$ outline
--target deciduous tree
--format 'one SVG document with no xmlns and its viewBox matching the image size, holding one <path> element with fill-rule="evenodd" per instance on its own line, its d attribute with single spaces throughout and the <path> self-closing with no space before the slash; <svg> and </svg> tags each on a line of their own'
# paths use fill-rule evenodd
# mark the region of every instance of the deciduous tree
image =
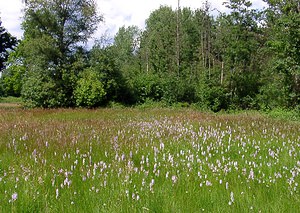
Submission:
<svg viewBox="0 0 300 213">
<path fill-rule="evenodd" d="M 56 97 L 61 99 L 52 102 L 60 106 L 69 106 L 74 104 L 72 97 L 75 83 L 74 80 L 81 70 L 74 70 L 72 64 L 75 63 L 73 56 L 78 48 L 80 46 L 90 38 L 97 28 L 98 24 L 102 19 L 97 13 L 96 1 L 92 0 L 26 0 L 24 21 L 22 25 L 24 30 L 24 47 L 23 51 L 25 64 L 27 69 L 26 77 L 25 81 L 30 81 L 36 76 L 43 76 L 43 78 L 51 79 L 54 85 L 49 92 L 60 93 Z M 25 101 L 36 103 L 39 107 L 39 101 L 32 101 L 30 96 L 25 95 Z M 26 94 L 26 86 L 22 91 Z M 33 90 L 32 92 L 36 91 L 40 90 Z M 38 95 L 32 97 L 38 97 Z"/>
</svg>

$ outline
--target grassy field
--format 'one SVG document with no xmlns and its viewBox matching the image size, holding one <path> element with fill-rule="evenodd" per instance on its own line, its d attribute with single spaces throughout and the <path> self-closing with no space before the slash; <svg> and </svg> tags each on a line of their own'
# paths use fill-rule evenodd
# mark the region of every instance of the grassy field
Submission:
<svg viewBox="0 0 300 213">
<path fill-rule="evenodd" d="M 300 123 L 267 118 L 257 114 L 218 115 L 190 110 L 152 109 L 144 109 L 52 110 L 30 110 L 0 108 L 0 212 L 298 212 L 300 204 L 299 182 L 300 178 Z"/>
<path fill-rule="evenodd" d="M 21 98 L 13 97 L 0 97 L 0 108 L 20 108 L 22 106 L 22 102 Z"/>
</svg>

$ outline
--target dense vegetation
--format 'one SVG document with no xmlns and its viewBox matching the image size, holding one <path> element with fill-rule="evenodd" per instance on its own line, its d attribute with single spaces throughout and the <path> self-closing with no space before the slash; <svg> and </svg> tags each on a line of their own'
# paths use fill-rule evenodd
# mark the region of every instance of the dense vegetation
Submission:
<svg viewBox="0 0 300 213">
<path fill-rule="evenodd" d="M 299 134 L 300 124 L 295 122 L 268 119 L 257 114 L 224 115 L 204 114 L 197 111 L 161 109 L 149 110 L 130 109 L 104 109 L 92 110 L 76 109 L 44 110 L 0 109 L 0 212 L 179 212 L 297 212 L 300 204 L 300 172 L 299 149 L 300 139 Z"/>
<path fill-rule="evenodd" d="M 165 5 L 152 12 L 146 22 L 146 28 L 141 30 L 134 26 L 121 27 L 111 43 L 104 37 L 98 39 L 90 50 L 83 49 L 84 44 L 95 31 L 97 24 L 104 19 L 97 14 L 95 0 L 57 1 L 47 0 L 43 1 L 27 0 L 23 24 L 24 36 L 15 50 L 11 51 L 0 81 L 0 93 L 4 96 L 22 96 L 27 107 L 95 107 L 117 102 L 127 105 L 140 104 L 150 102 L 160 102 L 166 105 L 182 102 L 186 105 L 195 104 L 202 108 L 217 111 L 224 109 L 272 109 L 276 108 L 299 109 L 300 99 L 300 9 L 299 2 L 295 0 L 283 1 L 265 0 L 269 7 L 261 11 L 252 8 L 249 0 L 229 0 L 224 2 L 231 12 L 214 16 L 208 2 L 201 9 L 179 8 L 175 10 Z"/>
</svg>

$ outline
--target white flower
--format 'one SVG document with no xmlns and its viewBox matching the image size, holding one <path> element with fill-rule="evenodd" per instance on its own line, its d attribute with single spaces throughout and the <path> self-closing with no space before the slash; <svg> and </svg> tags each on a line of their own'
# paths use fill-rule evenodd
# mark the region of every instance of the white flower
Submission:
<svg viewBox="0 0 300 213">
<path fill-rule="evenodd" d="M 58 199 L 59 193 L 58 187 L 56 190 L 56 199 Z"/>
<path fill-rule="evenodd" d="M 11 198 L 12 202 L 13 202 L 17 200 L 18 196 L 18 194 L 16 192 L 12 194 L 12 200 Z"/>
<path fill-rule="evenodd" d="M 254 172 L 251 168 L 248 178 L 254 180 Z"/>
<path fill-rule="evenodd" d="M 206 182 L 206 186 L 212 186 L 212 183 L 211 182 L 207 180 Z"/>
<path fill-rule="evenodd" d="M 230 194 L 230 202 L 229 200 L 228 204 L 231 205 L 234 203 L 234 193 L 232 191 Z"/>
<path fill-rule="evenodd" d="M 177 178 L 174 174 L 172 177 L 172 181 L 174 185 L 177 181 Z"/>
</svg>

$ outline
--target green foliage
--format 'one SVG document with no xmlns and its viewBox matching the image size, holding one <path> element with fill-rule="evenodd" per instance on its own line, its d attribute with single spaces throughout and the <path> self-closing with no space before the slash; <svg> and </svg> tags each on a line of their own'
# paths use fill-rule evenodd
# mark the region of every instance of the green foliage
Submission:
<svg viewBox="0 0 300 213">
<path fill-rule="evenodd" d="M 29 108 L 36 107 L 51 108 L 56 107 L 60 107 L 64 106 L 64 103 L 66 98 L 64 95 L 63 91 L 58 87 L 57 86 L 56 82 L 51 78 L 49 76 L 40 74 L 43 71 L 36 72 L 32 71 L 34 72 L 27 73 L 25 78 L 27 79 L 25 80 L 23 85 L 22 92 L 22 97 L 24 101 L 24 105 Z"/>
<path fill-rule="evenodd" d="M 165 75 L 162 82 L 163 86 L 163 95 L 162 100 L 166 102 L 166 103 L 173 104 L 177 102 L 184 102 L 191 103 L 195 101 L 196 97 L 196 93 L 195 86 L 194 82 L 189 79 L 180 78 L 176 76 L 176 74 L 172 75 Z"/>
<path fill-rule="evenodd" d="M 56 45 L 62 55 L 60 59 L 64 61 L 67 54 L 75 47 L 77 47 L 79 42 L 86 42 L 97 29 L 97 25 L 103 18 L 97 14 L 97 6 L 94 0 L 75 0 L 71 1 L 65 0 L 58 1 L 46 0 L 42 1 L 30 0 L 25 1 L 25 15 L 23 25 L 25 32 L 25 37 L 30 38 L 37 38 L 43 35 L 49 35 L 54 40 L 53 44 Z"/>
<path fill-rule="evenodd" d="M 229 88 L 231 95 L 231 104 L 236 106 L 238 108 L 244 109 L 255 108 L 255 98 L 259 91 L 260 83 L 259 79 L 262 66 L 259 62 L 262 59 L 256 56 L 260 54 L 259 49 L 263 43 L 260 38 L 262 37 L 262 31 L 259 27 L 260 14 L 257 10 L 251 9 L 252 2 L 244 0 L 230 0 L 225 3 L 227 7 L 231 10 L 230 14 L 224 16 L 224 22 L 220 22 L 229 28 L 223 42 L 226 42 L 225 49 L 223 57 L 228 64 L 228 68 L 230 73 Z"/>
<path fill-rule="evenodd" d="M 114 38 L 114 43 L 112 47 L 112 48 L 116 49 L 114 51 L 116 59 L 116 63 L 117 62 L 119 67 L 121 68 L 127 65 L 134 65 L 135 61 L 137 61 L 137 58 L 135 58 L 136 54 L 138 50 L 138 45 L 139 45 L 138 41 L 140 37 L 140 30 L 135 26 L 130 26 L 126 28 L 123 25 L 118 31 Z M 123 70 L 124 73 L 127 70 Z"/>
<path fill-rule="evenodd" d="M 25 71 L 24 67 L 20 66 L 11 66 L 4 71 L 1 78 L 0 84 L 2 84 L 4 96 L 13 96 L 18 97 L 21 95 L 22 83 L 23 75 L 25 72 Z"/>
<path fill-rule="evenodd" d="M 218 85 L 213 85 L 203 81 L 200 81 L 202 82 L 198 84 L 196 88 L 196 96 L 197 104 L 200 109 L 211 110 L 215 112 L 229 108 L 229 98 L 230 98 L 228 93 L 222 86 Z"/>
<path fill-rule="evenodd" d="M 73 97 L 72 97 L 78 74 L 84 67 L 75 66 L 77 62 L 72 59 L 70 59 L 68 64 L 57 65 L 57 62 L 60 54 L 57 48 L 53 44 L 54 40 L 49 36 L 45 35 L 40 38 L 28 39 L 23 40 L 19 47 L 22 55 L 23 60 L 22 64 L 26 69 L 23 79 L 22 96 L 25 102 L 34 102 L 33 107 L 43 107 L 47 108 L 54 107 L 68 107 L 74 105 Z M 38 89 L 34 91 L 32 89 L 29 85 L 33 84 L 32 79 L 38 80 L 40 86 L 43 87 L 43 82 L 48 82 L 44 89 Z M 25 95 L 30 93 L 33 92 L 37 95 L 31 96 Z M 47 90 L 49 94 L 46 96 Z M 38 92 L 42 92 L 39 96 Z M 73 51 L 75 55 L 77 52 Z"/>
<path fill-rule="evenodd" d="M 151 105 L 160 104 L 169 106 L 196 105 L 200 108 L 214 111 L 227 110 L 266 110 L 278 108 L 293 109 L 299 107 L 300 99 L 300 36 L 299 32 L 300 18 L 298 1 L 286 1 L 264 0 L 270 6 L 264 11 L 255 10 L 249 0 L 228 0 L 224 3 L 229 10 L 227 14 L 220 13 L 217 17 L 211 15 L 212 8 L 207 0 L 202 7 L 195 10 L 180 7 L 175 10 L 167 6 L 162 6 L 152 12 L 146 21 L 146 26 L 144 32 L 135 26 L 121 27 L 112 40 L 98 40 L 91 50 L 86 50 L 80 46 L 84 42 L 95 32 L 97 24 L 103 18 L 96 13 L 96 4 L 94 0 L 74 1 L 63 0 L 59 1 L 44 1 L 30 0 L 25 2 L 23 29 L 25 30 L 24 37 L 15 52 L 11 53 L 10 59 L 0 81 L 0 94 L 19 96 L 21 87 L 24 100 L 32 106 L 51 107 L 94 107 L 102 105 L 110 106 L 112 102 L 127 106 L 136 104 Z"/>
<path fill-rule="evenodd" d="M 2 82 L 0 80 L 0 99 L 3 95 L 4 97 L 4 90 Z"/>
<path fill-rule="evenodd" d="M 275 73 L 267 77 L 267 82 L 264 82 L 261 88 L 260 89 L 260 93 L 257 97 L 260 108 L 260 109 L 265 110 L 277 108 L 285 106 L 289 105 L 288 104 L 288 97 L 287 92 L 284 86 L 284 76 L 281 75 L 283 74 L 275 74 Z"/>
<path fill-rule="evenodd" d="M 18 49 L 16 51 L 12 52 L 9 56 L 7 63 L 7 65 L 8 65 L 6 69 L 2 71 L 2 75 L 0 79 L 0 83 L 2 87 L 3 95 L 6 96 L 12 96 L 19 97 L 21 94 L 22 87 L 23 83 L 23 79 L 26 69 L 22 62 L 22 58 L 20 56 Z"/>
<path fill-rule="evenodd" d="M 194 102 L 196 98 L 195 86 L 193 83 L 179 79 L 175 74 L 175 76 L 169 75 L 168 76 L 150 73 L 140 73 L 132 80 L 132 84 L 135 92 L 136 101 L 141 104 L 148 102 L 162 102 L 166 104 L 170 105 L 174 104 L 178 102 L 185 102 L 190 103 Z"/>
<path fill-rule="evenodd" d="M 132 80 L 132 84 L 134 89 L 134 93 L 137 103 L 143 104 L 143 103 L 151 101 L 160 101 L 162 97 L 164 92 L 160 76 L 156 74 L 142 73 L 137 74 Z"/>
<path fill-rule="evenodd" d="M 274 73 L 282 73 L 284 78 L 284 85 L 286 93 L 282 95 L 287 96 L 282 98 L 288 98 L 288 103 L 283 106 L 288 107 L 294 107 L 300 104 L 300 83 L 299 79 L 300 73 L 300 33 L 299 29 L 300 23 L 300 9 L 298 1 L 278 1 L 266 0 L 270 7 L 266 11 L 266 15 L 268 23 L 269 31 L 269 38 L 268 43 L 270 50 L 270 52 L 274 55 L 273 60 L 272 68 L 274 71 Z"/>
<path fill-rule="evenodd" d="M 133 99 L 128 83 L 124 77 L 123 73 L 121 73 L 120 68 L 118 64 L 117 59 L 115 56 L 115 48 L 109 47 L 101 48 L 99 44 L 96 44 L 91 51 L 90 56 L 90 60 L 91 68 L 96 71 L 99 75 L 103 84 L 105 92 L 106 92 L 105 101 L 107 103 L 111 101 L 118 101 L 127 104 L 132 104 Z"/>
<path fill-rule="evenodd" d="M 102 83 L 100 80 L 101 78 L 98 73 L 91 69 L 87 69 L 81 73 L 74 92 L 74 96 L 76 103 L 77 106 L 86 107 L 96 107 L 102 104 L 103 104 L 103 100 L 106 94 Z"/>
<path fill-rule="evenodd" d="M 69 107 L 75 104 L 72 96 L 77 80 L 78 74 L 86 67 L 81 63 L 85 63 L 81 58 L 76 56 L 80 51 L 80 43 L 87 41 L 96 30 L 99 22 L 103 18 L 97 15 L 96 3 L 92 0 L 83 0 L 67 1 L 69 0 L 55 1 L 49 0 L 43 1 L 29 0 L 25 2 L 25 13 L 24 20 L 22 25 L 24 30 L 24 40 L 21 48 L 24 59 L 24 64 L 28 73 L 24 76 L 23 97 L 26 103 L 32 103 L 29 105 L 47 107 Z M 35 83 L 37 84 L 37 90 L 33 91 L 29 86 Z M 28 95 L 34 91 L 34 96 Z M 42 85 L 46 82 L 45 86 Z"/>
<path fill-rule="evenodd" d="M 142 42 L 142 47 L 147 61 L 146 62 L 150 68 L 152 70 L 156 73 L 168 73 L 177 72 L 176 59 L 176 14 L 171 7 L 161 6 L 160 8 L 152 12 L 149 17 L 146 21 L 146 29 L 144 33 L 144 37 L 141 42 Z"/>
<path fill-rule="evenodd" d="M 2 25 L 1 17 L 0 19 L 0 72 L 6 67 L 5 64 L 7 60 L 9 55 L 9 51 L 13 50 L 16 47 L 17 43 L 17 39 L 10 34 Z"/>
</svg>

